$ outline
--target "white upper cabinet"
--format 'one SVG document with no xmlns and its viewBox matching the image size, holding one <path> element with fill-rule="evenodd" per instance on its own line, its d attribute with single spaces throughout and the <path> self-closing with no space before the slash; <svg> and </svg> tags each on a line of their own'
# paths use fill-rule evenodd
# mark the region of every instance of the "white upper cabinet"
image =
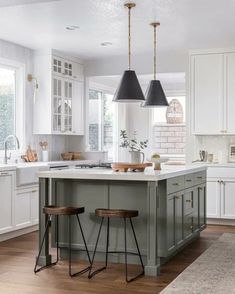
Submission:
<svg viewBox="0 0 235 294">
<path fill-rule="evenodd" d="M 78 80 L 82 80 L 84 79 L 83 74 L 83 66 L 77 62 L 74 62 L 54 55 L 52 59 L 52 71 L 54 75 L 56 75 L 67 78 Z"/>
<path fill-rule="evenodd" d="M 192 133 L 196 135 L 218 135 L 235 134 L 235 117 L 233 111 L 235 107 L 235 53 L 211 52 L 203 53 L 195 53 L 190 56 L 190 87 L 192 126 Z"/>
<path fill-rule="evenodd" d="M 36 93 L 34 108 L 34 134 L 52 134 L 75 135 L 84 135 L 84 130 L 83 116 L 84 109 L 83 105 L 84 93 L 84 85 L 83 66 L 78 62 L 60 57 L 56 55 L 41 54 L 36 52 L 34 59 L 34 75 L 38 82 L 39 87 Z"/>
<path fill-rule="evenodd" d="M 225 83 L 225 97 L 226 101 L 225 106 L 226 104 L 225 111 L 225 119 L 226 117 L 225 124 L 226 133 L 235 134 L 235 117 L 234 113 L 235 105 L 235 53 L 229 53 L 225 55 L 225 70 L 226 70 L 225 74 L 226 78 Z"/>
<path fill-rule="evenodd" d="M 197 55 L 192 57 L 191 62 L 191 73 L 192 77 L 191 84 L 192 105 L 193 111 L 193 133 L 198 134 L 218 134 L 223 128 L 223 112 L 221 111 L 223 94 L 223 54 L 208 54 L 206 55 Z"/>
</svg>

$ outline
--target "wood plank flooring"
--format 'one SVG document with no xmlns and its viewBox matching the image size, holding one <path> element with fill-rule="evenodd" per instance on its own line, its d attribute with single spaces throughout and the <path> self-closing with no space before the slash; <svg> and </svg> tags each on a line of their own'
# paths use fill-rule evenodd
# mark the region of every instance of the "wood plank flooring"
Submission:
<svg viewBox="0 0 235 294">
<path fill-rule="evenodd" d="M 43 293 L 47 294 L 88 293 L 158 293 L 172 281 L 176 277 L 225 232 L 235 233 L 235 227 L 231 226 L 219 226 L 211 225 L 201 234 L 201 238 L 195 241 L 188 246 L 181 252 L 175 256 L 172 260 L 162 267 L 160 277 L 144 277 L 130 284 L 126 284 L 124 274 L 124 265 L 110 264 L 108 270 L 99 274 L 89 281 L 86 274 L 78 277 L 70 278 L 68 275 L 68 268 L 67 263 L 62 261 L 56 266 L 45 270 L 35 275 L 33 271 L 37 246 L 37 233 L 33 233 L 26 235 L 0 243 L 0 294 L 39 294 Z M 131 266 L 131 271 L 134 275 L 139 268 L 136 266 Z M 79 265 L 81 268 L 85 263 Z"/>
</svg>

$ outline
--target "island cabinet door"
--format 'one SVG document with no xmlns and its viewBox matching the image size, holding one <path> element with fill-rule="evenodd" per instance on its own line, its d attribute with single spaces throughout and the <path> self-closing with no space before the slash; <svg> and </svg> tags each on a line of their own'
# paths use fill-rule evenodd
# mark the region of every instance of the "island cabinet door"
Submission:
<svg viewBox="0 0 235 294">
<path fill-rule="evenodd" d="M 204 229 L 206 225 L 206 183 L 202 184 L 198 187 L 199 207 L 199 227 L 200 229 Z"/>
<path fill-rule="evenodd" d="M 174 251 L 176 247 L 175 234 L 175 202 L 176 194 L 169 194 L 171 195 L 167 195 L 167 220 L 166 218 L 167 223 L 166 234 L 167 234 L 166 243 L 167 251 L 167 255 Z"/>
<path fill-rule="evenodd" d="M 195 189 L 194 188 L 190 188 L 190 189 L 185 190 L 184 195 L 184 204 L 183 208 L 184 218 L 184 222 L 183 226 L 184 232 L 184 239 L 190 238 L 193 232 L 193 228 L 194 212 L 194 200 L 196 200 L 195 193 L 194 194 Z M 198 220 L 197 218 L 197 222 L 198 224 Z M 196 203 L 195 204 L 196 206 Z"/>
<path fill-rule="evenodd" d="M 181 245 L 181 242 L 182 244 L 184 240 L 183 231 L 183 211 L 184 197 L 184 193 L 178 192 L 175 197 L 175 238 L 176 242 L 175 242 L 177 246 Z"/>
</svg>

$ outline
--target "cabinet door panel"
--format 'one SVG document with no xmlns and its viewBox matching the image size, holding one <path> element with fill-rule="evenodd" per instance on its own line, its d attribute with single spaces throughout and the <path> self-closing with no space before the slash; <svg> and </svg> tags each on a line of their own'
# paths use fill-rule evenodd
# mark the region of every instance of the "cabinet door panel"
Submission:
<svg viewBox="0 0 235 294">
<path fill-rule="evenodd" d="M 17 193 L 16 195 L 15 208 L 15 220 L 16 226 L 24 226 L 28 224 L 30 224 L 30 192 L 25 192 L 21 193 Z"/>
<path fill-rule="evenodd" d="M 12 228 L 13 226 L 12 208 L 14 184 L 13 177 L 10 173 L 5 175 L 0 175 L 0 204 L 0 233 L 2 233 Z"/>
<path fill-rule="evenodd" d="M 207 210 L 206 208 L 207 216 L 207 217 L 212 218 L 220 218 L 220 183 L 216 180 L 208 180 L 207 183 L 207 189 L 206 193 L 207 197 L 206 204 Z"/>
<path fill-rule="evenodd" d="M 198 187 L 199 194 L 198 192 L 199 202 L 199 227 L 202 228 L 206 225 L 206 184 L 203 184 Z"/>
<path fill-rule="evenodd" d="M 30 217 L 31 221 L 33 224 L 37 224 L 39 220 L 39 193 L 38 189 L 36 189 L 31 191 L 30 200 Z"/>
<path fill-rule="evenodd" d="M 221 184 L 221 218 L 235 219 L 235 181 L 231 181 L 223 180 Z"/>
<path fill-rule="evenodd" d="M 175 248 L 175 196 L 174 194 L 172 195 L 168 195 L 167 198 L 167 250 L 170 251 Z"/>
<path fill-rule="evenodd" d="M 184 198 L 184 215 L 191 214 L 193 211 L 193 189 L 189 189 L 185 191 Z"/>
<path fill-rule="evenodd" d="M 235 53 L 228 53 L 230 54 L 226 54 L 225 58 L 226 62 L 226 107 L 225 111 L 226 119 L 226 127 L 227 133 L 234 134 L 235 134 L 235 117 L 234 113 L 235 105 L 235 98 L 234 100 L 235 94 Z"/>
<path fill-rule="evenodd" d="M 192 234 L 193 230 L 193 214 L 191 214 L 184 217 L 184 237 L 185 239 L 189 238 Z"/>
<path fill-rule="evenodd" d="M 184 240 L 183 231 L 183 212 L 184 198 L 184 194 L 178 193 L 177 194 L 175 198 L 175 233 L 176 245 L 180 245 L 183 241 Z"/>
<path fill-rule="evenodd" d="M 197 134 L 216 134 L 220 133 L 223 129 L 223 111 L 220 110 L 223 109 L 223 105 L 222 101 L 223 97 L 223 54 L 206 54 L 204 55 L 197 55 L 192 58 L 191 63 L 192 76 L 191 87 L 192 91 L 193 103 L 192 108 L 194 112 L 193 114 L 194 120 L 193 125 L 193 132 Z"/>
</svg>

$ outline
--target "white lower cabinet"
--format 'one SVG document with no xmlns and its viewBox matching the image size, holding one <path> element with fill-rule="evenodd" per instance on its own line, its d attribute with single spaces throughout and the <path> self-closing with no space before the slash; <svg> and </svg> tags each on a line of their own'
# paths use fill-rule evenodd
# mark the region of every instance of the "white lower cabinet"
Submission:
<svg viewBox="0 0 235 294">
<path fill-rule="evenodd" d="M 221 185 L 219 179 L 208 179 L 207 182 L 207 194 L 206 192 L 207 198 L 207 206 L 206 204 L 207 210 L 207 217 L 210 218 L 220 218 L 220 208 L 221 190 Z"/>
<path fill-rule="evenodd" d="M 14 223 L 13 206 L 14 202 L 15 180 L 15 172 L 11 171 L 3 171 L 5 172 L 0 172 L 0 234 L 8 232 L 14 229 Z"/>
<path fill-rule="evenodd" d="M 214 179 L 209 178 L 207 181 L 207 217 L 210 218 L 234 219 L 235 219 L 235 178 L 225 178 L 219 177 L 221 178 L 212 178 Z"/>
<path fill-rule="evenodd" d="M 21 187 L 16 190 L 15 201 L 15 224 L 17 228 L 22 228 L 38 224 L 38 185 L 34 185 L 36 186 L 25 187 Z"/>
<path fill-rule="evenodd" d="M 231 219 L 235 219 L 235 179 L 222 179 L 221 182 L 221 218 Z"/>
</svg>

